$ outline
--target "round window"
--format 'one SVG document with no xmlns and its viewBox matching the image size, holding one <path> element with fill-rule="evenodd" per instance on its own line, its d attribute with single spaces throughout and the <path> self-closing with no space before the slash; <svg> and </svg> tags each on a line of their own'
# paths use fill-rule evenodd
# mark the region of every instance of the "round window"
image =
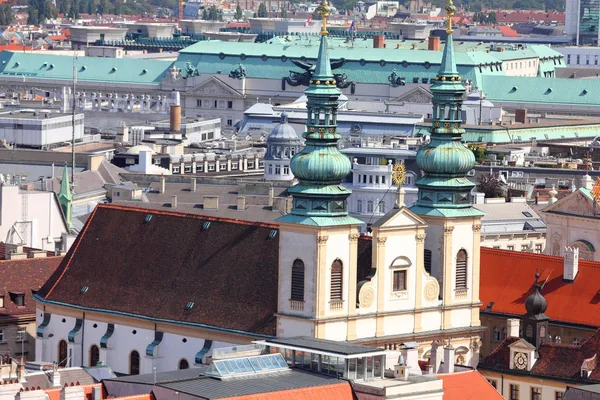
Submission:
<svg viewBox="0 0 600 400">
<path fill-rule="evenodd" d="M 360 62 L 361 67 L 362 66 L 366 65 L 366 61 L 364 59 L 360 59 L 359 64 Z"/>
<path fill-rule="evenodd" d="M 221 60 L 225 58 L 225 54 L 221 52 L 218 56 Z"/>
<path fill-rule="evenodd" d="M 245 60 L 246 59 L 246 55 L 243 53 L 240 54 L 240 59 L 243 60 Z"/>
</svg>

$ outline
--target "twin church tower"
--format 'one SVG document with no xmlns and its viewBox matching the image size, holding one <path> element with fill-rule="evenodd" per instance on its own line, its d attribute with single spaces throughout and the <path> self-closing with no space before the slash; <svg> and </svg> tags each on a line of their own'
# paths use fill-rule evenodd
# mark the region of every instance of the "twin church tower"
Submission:
<svg viewBox="0 0 600 400">
<path fill-rule="evenodd" d="M 333 340 L 356 340 L 369 345 L 392 346 L 405 342 L 419 342 L 421 358 L 426 359 L 433 340 L 451 338 L 456 351 L 457 362 L 475 366 L 478 361 L 479 337 L 482 330 L 479 318 L 479 247 L 482 212 L 472 207 L 470 192 L 475 185 L 465 177 L 475 162 L 472 152 L 462 144 L 461 110 L 464 88 L 456 67 L 452 36 L 452 17 L 456 8 L 450 3 L 446 8 L 448 16 L 447 39 L 440 69 L 431 90 L 433 94 L 433 122 L 430 142 L 417 152 L 417 162 L 424 174 L 415 182 L 420 191 L 414 207 L 407 208 L 399 195 L 398 205 L 372 226 L 372 237 L 360 237 L 357 227 L 363 222 L 348 215 L 347 199 L 351 192 L 340 183 L 351 172 L 350 160 L 338 150 L 337 116 L 339 91 L 332 73 L 329 59 L 327 30 L 328 4 L 325 0 L 319 9 L 323 17 L 319 51 L 314 73 L 305 94 L 308 98 L 305 148 L 291 159 L 291 170 L 300 183 L 288 189 L 294 200 L 291 212 L 280 218 L 278 321 L 278 337 L 304 335 Z"/>
</svg>

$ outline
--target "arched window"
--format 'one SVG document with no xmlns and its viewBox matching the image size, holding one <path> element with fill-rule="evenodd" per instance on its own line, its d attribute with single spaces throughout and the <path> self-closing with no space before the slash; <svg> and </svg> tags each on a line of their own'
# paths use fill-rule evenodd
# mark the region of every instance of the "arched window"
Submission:
<svg viewBox="0 0 600 400">
<path fill-rule="evenodd" d="M 189 369 L 189 364 L 187 360 L 185 359 L 181 359 L 178 366 L 179 370 Z"/>
<path fill-rule="evenodd" d="M 332 263 L 331 272 L 331 281 L 330 300 L 342 300 L 343 282 L 343 266 L 341 260 L 337 259 Z"/>
<path fill-rule="evenodd" d="M 467 289 L 467 255 L 466 250 L 462 249 L 458 251 L 456 259 L 456 289 Z"/>
<path fill-rule="evenodd" d="M 60 366 L 66 366 L 67 364 L 68 352 L 67 342 L 65 340 L 61 340 L 59 343 L 58 350 L 58 361 L 57 361 Z"/>
<path fill-rule="evenodd" d="M 130 375 L 138 375 L 140 372 L 140 357 L 139 353 L 135 350 L 133 350 L 130 354 L 130 367 L 129 371 Z"/>
<path fill-rule="evenodd" d="M 424 249 L 424 267 L 426 272 L 430 274 L 431 274 L 432 256 L 432 251 L 427 249 Z"/>
<path fill-rule="evenodd" d="M 90 361 L 89 363 L 90 367 L 93 367 L 97 365 L 99 361 L 99 350 L 98 346 L 94 345 L 92 345 L 90 349 Z"/>
<path fill-rule="evenodd" d="M 363 211 L 363 201 L 361 200 L 357 200 L 357 212 L 362 213 Z"/>
<path fill-rule="evenodd" d="M 540 338 L 544 339 L 546 335 L 546 327 L 542 325 L 540 328 Z"/>
<path fill-rule="evenodd" d="M 297 258 L 293 263 L 292 269 L 291 284 L 291 300 L 303 302 L 304 300 L 305 273 L 305 267 L 303 261 Z"/>
<path fill-rule="evenodd" d="M 506 339 L 507 335 L 507 329 L 504 327 L 503 329 L 502 327 L 500 339 L 502 340 Z"/>
<path fill-rule="evenodd" d="M 559 343 L 561 343 L 561 337 L 557 335 L 554 339 L 554 342 Z"/>
<path fill-rule="evenodd" d="M 533 338 L 533 329 L 532 325 L 528 325 L 526 328 L 526 338 Z"/>
</svg>

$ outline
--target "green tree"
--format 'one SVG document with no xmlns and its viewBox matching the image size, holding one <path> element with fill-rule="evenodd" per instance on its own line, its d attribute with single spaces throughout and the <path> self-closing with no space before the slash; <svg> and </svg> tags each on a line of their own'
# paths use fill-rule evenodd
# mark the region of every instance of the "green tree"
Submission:
<svg viewBox="0 0 600 400">
<path fill-rule="evenodd" d="M 210 9 L 209 14 L 209 19 L 213 21 L 217 21 L 218 19 L 218 12 L 216 6 L 212 6 Z"/>
<path fill-rule="evenodd" d="M 317 10 L 315 10 L 312 15 L 312 19 L 315 20 L 322 20 L 322 16 L 320 12 Z"/>
<path fill-rule="evenodd" d="M 286 8 L 282 8 L 281 13 L 281 18 L 286 18 L 287 16 L 287 10 Z"/>
<path fill-rule="evenodd" d="M 202 14 L 202 20 L 208 20 L 208 13 L 206 9 L 203 9 Z"/>
<path fill-rule="evenodd" d="M 235 14 L 234 18 L 239 21 L 243 19 L 243 13 L 242 9 L 239 4 L 238 4 L 236 8 Z"/>
<path fill-rule="evenodd" d="M 32 7 L 28 7 L 28 18 L 27 23 L 31 25 L 38 25 L 39 23 L 39 15 L 38 10 L 37 10 Z"/>
<path fill-rule="evenodd" d="M 486 198 L 492 198 L 505 197 L 507 190 L 506 185 L 496 176 L 489 173 L 485 173 L 478 178 L 478 183 L 477 188 L 478 192 L 484 193 Z"/>
<path fill-rule="evenodd" d="M 9 4 L 5 3 L 4 3 L 0 5 L 0 25 L 6 26 L 11 25 L 14 16 L 11 8 Z"/>
<path fill-rule="evenodd" d="M 266 18 L 267 16 L 267 9 L 265 4 L 263 3 L 261 3 L 258 8 L 258 10 L 257 14 L 259 18 Z"/>
<path fill-rule="evenodd" d="M 495 11 L 491 11 L 488 17 L 490 25 L 491 24 L 495 24 L 497 23 L 497 19 Z"/>
</svg>

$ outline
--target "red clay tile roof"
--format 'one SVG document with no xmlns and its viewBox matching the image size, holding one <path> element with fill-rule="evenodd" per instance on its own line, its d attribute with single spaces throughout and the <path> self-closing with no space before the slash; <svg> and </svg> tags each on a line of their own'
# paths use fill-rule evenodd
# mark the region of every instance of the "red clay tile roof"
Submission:
<svg viewBox="0 0 600 400">
<path fill-rule="evenodd" d="M 269 237 L 273 231 L 278 234 L 278 225 L 255 223 L 236 220 L 100 204 L 92 214 L 61 265 L 39 292 L 45 299 L 83 307 L 126 313 L 155 318 L 201 324 L 226 329 L 274 336 L 276 330 L 274 314 L 277 308 L 279 236 Z M 184 310 L 188 302 L 196 303 L 191 310 Z M 90 287 L 86 293 L 80 294 L 82 286 Z M 145 224 L 146 215 L 152 215 L 152 219 Z M 204 222 L 210 222 L 210 226 L 204 230 Z"/>
<path fill-rule="evenodd" d="M 443 400 L 479 400 L 484 399 L 489 400 L 500 399 L 504 399 L 478 371 L 466 371 L 464 372 L 458 372 L 451 374 L 438 374 L 437 377 L 442 379 L 444 392 L 443 396 Z"/>
<path fill-rule="evenodd" d="M 520 36 L 517 31 L 510 27 L 505 25 L 500 25 L 496 27 L 500 30 L 500 31 L 504 37 L 520 37 Z"/>
<path fill-rule="evenodd" d="M 537 254 L 493 249 L 481 247 L 480 298 L 483 304 L 482 311 L 486 309 L 490 302 L 494 302 L 490 313 L 497 313 L 521 316 L 525 313 L 525 300 L 531 292 L 535 274 L 538 267 L 542 282 L 547 281 L 541 292 L 548 302 L 548 308 L 546 314 L 554 321 L 600 327 L 600 285 L 600 263 L 587 261 L 579 260 L 579 272 L 573 283 L 563 281 L 563 258 Z"/>
<path fill-rule="evenodd" d="M 0 296 L 4 296 L 4 308 L 0 308 L 0 321 L 30 315 L 35 316 L 35 303 L 32 296 L 32 291 L 38 291 L 47 280 L 55 271 L 64 257 L 48 257 L 46 258 L 31 258 L 19 260 L 1 260 L 0 263 Z M 14 293 L 24 293 L 24 300 L 25 306 L 16 306 Z M 0 244 L 0 249 L 4 249 L 3 244 Z"/>
<path fill-rule="evenodd" d="M 354 399 L 352 390 L 350 384 L 346 382 L 322 386 L 300 388 L 282 391 L 273 392 L 224 398 L 221 400 L 292 400 L 313 400 L 317 399 L 324 400 L 352 400 Z"/>
<path fill-rule="evenodd" d="M 547 377 L 574 382 L 582 382 L 595 383 L 600 382 L 600 368 L 596 368 L 587 379 L 581 377 L 581 367 L 584 361 L 593 357 L 600 352 L 600 330 L 598 330 L 579 345 L 573 345 L 557 343 L 543 343 L 537 350 L 539 357 L 531 371 L 527 372 L 513 371 L 513 373 Z M 497 348 L 479 364 L 479 369 L 489 369 L 499 371 L 509 371 L 510 345 L 519 339 L 509 337 L 499 344 Z"/>
</svg>

